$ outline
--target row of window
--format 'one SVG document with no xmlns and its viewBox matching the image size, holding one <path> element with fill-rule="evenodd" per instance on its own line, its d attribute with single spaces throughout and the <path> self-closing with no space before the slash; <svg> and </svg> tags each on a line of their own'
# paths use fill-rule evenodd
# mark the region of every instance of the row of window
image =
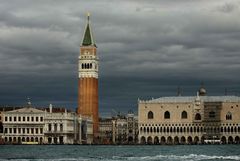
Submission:
<svg viewBox="0 0 240 161">
<path fill-rule="evenodd" d="M 43 128 L 5 128 L 4 131 L 5 133 L 12 134 L 43 134 Z"/>
<path fill-rule="evenodd" d="M 174 123 L 170 124 L 139 124 L 139 127 L 144 126 L 177 126 L 175 127 L 180 126 L 197 126 L 195 127 L 200 126 L 206 126 L 204 127 L 208 126 L 206 127 L 211 126 L 219 126 L 221 127 L 224 126 L 222 127 L 227 126 L 240 126 L 240 124 L 234 124 L 236 123 L 230 124 L 232 123 L 227 124 L 229 123 L 224 124 L 223 122 L 223 124 L 207 123 L 206 124 L 202 123 L 193 123 L 189 124 L 185 123 L 179 124 Z"/>
<path fill-rule="evenodd" d="M 39 122 L 43 122 L 43 117 L 28 117 L 30 116 L 26 117 L 24 116 L 22 117 L 18 116 L 20 117 L 13 116 L 15 117 L 10 117 L 12 116 L 8 117 L 6 115 L 5 119 L 6 123 L 9 119 L 9 122 L 13 122 L 11 121 L 18 122 L 16 121 L 21 122 L 21 121 L 26 122 L 24 121 L 31 122 L 29 121 L 34 122 L 34 121 L 38 122 L 41 121 Z"/>
<path fill-rule="evenodd" d="M 84 63 L 81 65 L 82 69 L 92 69 L 93 68 L 93 64 L 91 63 Z M 96 65 L 95 68 L 96 70 Z"/>
<path fill-rule="evenodd" d="M 175 133 L 196 132 L 206 132 L 210 133 L 227 132 L 240 132 L 240 127 L 140 127 L 140 132 L 149 133 L 153 133 L 151 132 L 158 133 L 172 133 L 173 131 L 173 133 L 177 132 Z"/>
<path fill-rule="evenodd" d="M 53 130 L 52 128 L 52 124 L 48 124 L 48 131 L 53 131 L 51 130 L 56 131 L 54 132 L 58 131 L 58 129 L 57 126 L 58 128 L 57 124 L 54 124 L 53 126 Z M 60 124 L 60 130 L 62 133 L 63 129 L 63 124 Z"/>
<path fill-rule="evenodd" d="M 41 136 L 40 138 L 36 137 L 35 138 L 33 137 L 29 138 L 31 137 L 17 137 L 19 138 L 13 137 L 5 137 L 5 142 L 12 142 L 16 143 L 19 142 L 17 143 L 26 142 L 31 142 L 29 141 L 33 142 L 36 141 L 34 142 L 38 142 L 42 143 L 43 142 L 43 138 Z"/>
<path fill-rule="evenodd" d="M 187 119 L 188 117 L 188 115 L 186 111 L 183 111 L 181 114 L 181 119 Z M 150 119 L 153 119 L 154 117 L 154 113 L 151 111 L 149 111 L 147 116 L 149 120 Z M 167 112 L 164 112 L 164 119 L 170 119 L 170 115 L 171 116 L 169 111 L 165 111 Z M 226 115 L 226 120 L 232 120 L 232 116 L 231 112 L 228 112 Z M 214 111 L 210 111 L 209 114 L 209 118 L 215 118 L 216 115 Z M 195 120 L 201 120 L 201 116 L 198 112 L 195 116 Z"/>
<path fill-rule="evenodd" d="M 181 114 L 181 118 L 183 119 L 187 119 L 188 117 L 188 115 L 186 111 L 183 111 Z M 168 111 L 164 112 L 164 119 L 170 119 L 170 113 L 171 112 Z M 148 114 L 148 119 L 153 119 L 154 117 L 154 115 L 152 111 L 149 111 Z"/>
</svg>

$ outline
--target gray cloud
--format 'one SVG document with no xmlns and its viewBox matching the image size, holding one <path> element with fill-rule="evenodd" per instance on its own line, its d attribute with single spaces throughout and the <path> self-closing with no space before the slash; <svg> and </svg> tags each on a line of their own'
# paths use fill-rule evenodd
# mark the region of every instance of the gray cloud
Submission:
<svg viewBox="0 0 240 161">
<path fill-rule="evenodd" d="M 91 11 L 91 21 L 100 59 L 100 110 L 103 116 L 111 113 L 111 109 L 126 111 L 131 108 L 136 109 L 137 98 L 148 98 L 169 95 L 175 95 L 177 86 L 182 86 L 185 95 L 191 95 L 195 94 L 200 82 L 204 81 L 209 90 L 209 94 L 224 94 L 224 89 L 229 88 L 234 94 L 238 94 L 240 78 L 239 74 L 240 46 L 240 23 L 238 19 L 240 12 L 238 0 L 224 1 L 211 1 L 205 0 L 201 1 L 175 0 L 167 1 L 163 0 L 157 1 L 153 0 L 147 1 L 138 0 L 124 1 L 80 1 L 46 0 L 33 2 L 28 0 L 18 1 L 1 1 L 0 10 L 0 72 L 1 76 L 0 85 L 0 104 L 23 104 L 27 96 L 31 96 L 36 105 L 45 106 L 49 103 L 53 103 L 57 106 L 64 106 L 75 108 L 77 100 L 77 60 L 79 53 L 79 48 L 86 20 L 86 12 Z"/>
</svg>

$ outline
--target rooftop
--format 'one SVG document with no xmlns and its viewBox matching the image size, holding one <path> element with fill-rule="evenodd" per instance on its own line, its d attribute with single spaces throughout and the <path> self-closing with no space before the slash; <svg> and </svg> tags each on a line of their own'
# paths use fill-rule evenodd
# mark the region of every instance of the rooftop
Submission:
<svg viewBox="0 0 240 161">
<path fill-rule="evenodd" d="M 201 101 L 206 102 L 240 102 L 240 97 L 238 96 L 174 96 L 170 97 L 161 97 L 156 99 L 146 100 L 139 100 L 140 104 L 141 102 L 148 103 L 164 103 L 179 102 L 184 103 L 191 102 L 195 101 L 197 97 L 199 97 Z"/>
</svg>

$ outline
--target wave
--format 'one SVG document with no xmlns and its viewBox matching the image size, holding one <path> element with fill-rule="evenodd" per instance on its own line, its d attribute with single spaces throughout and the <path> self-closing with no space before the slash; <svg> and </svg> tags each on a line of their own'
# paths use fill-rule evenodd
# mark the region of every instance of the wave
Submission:
<svg viewBox="0 0 240 161">
<path fill-rule="evenodd" d="M 162 161 L 168 160 L 175 161 L 187 161 L 185 160 L 192 161 L 210 160 L 240 160 L 240 156 L 215 156 L 203 155 L 192 154 L 188 155 L 159 155 L 153 156 L 135 157 L 129 157 L 125 158 L 127 160 L 133 160 L 131 161 L 138 160 L 146 160 L 159 161 L 163 160 Z M 124 158 L 124 157 L 121 157 L 115 156 L 114 159 L 124 160 Z"/>
<path fill-rule="evenodd" d="M 234 160 L 240 160 L 240 155 L 232 156 L 214 156 L 204 155 L 191 154 L 187 155 L 164 155 L 146 156 L 114 156 L 109 158 L 99 157 L 86 157 L 74 158 L 48 159 L 34 159 L 36 158 L 28 159 L 20 159 L 14 158 L 4 159 L 0 159 L 0 161 L 100 161 L 98 160 L 107 161 L 120 161 L 124 160 L 135 161 L 145 160 L 156 161 L 187 161 L 185 160 L 192 161 L 200 161 L 205 160 L 203 161 L 210 160 Z"/>
</svg>

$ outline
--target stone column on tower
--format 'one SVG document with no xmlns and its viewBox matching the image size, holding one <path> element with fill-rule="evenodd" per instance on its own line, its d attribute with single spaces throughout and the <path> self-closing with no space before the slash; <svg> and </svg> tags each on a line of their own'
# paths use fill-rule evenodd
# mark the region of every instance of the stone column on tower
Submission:
<svg viewBox="0 0 240 161">
<path fill-rule="evenodd" d="M 78 106 L 77 113 L 84 116 L 88 116 L 92 118 L 93 120 L 93 133 L 94 137 L 97 137 L 98 131 L 98 124 L 99 120 L 98 115 L 98 62 L 97 47 L 94 41 L 93 36 L 91 29 L 90 22 L 90 16 L 88 13 L 87 19 L 87 23 L 85 28 L 83 37 L 82 42 L 80 46 L 80 50 L 78 74 Z"/>
</svg>

